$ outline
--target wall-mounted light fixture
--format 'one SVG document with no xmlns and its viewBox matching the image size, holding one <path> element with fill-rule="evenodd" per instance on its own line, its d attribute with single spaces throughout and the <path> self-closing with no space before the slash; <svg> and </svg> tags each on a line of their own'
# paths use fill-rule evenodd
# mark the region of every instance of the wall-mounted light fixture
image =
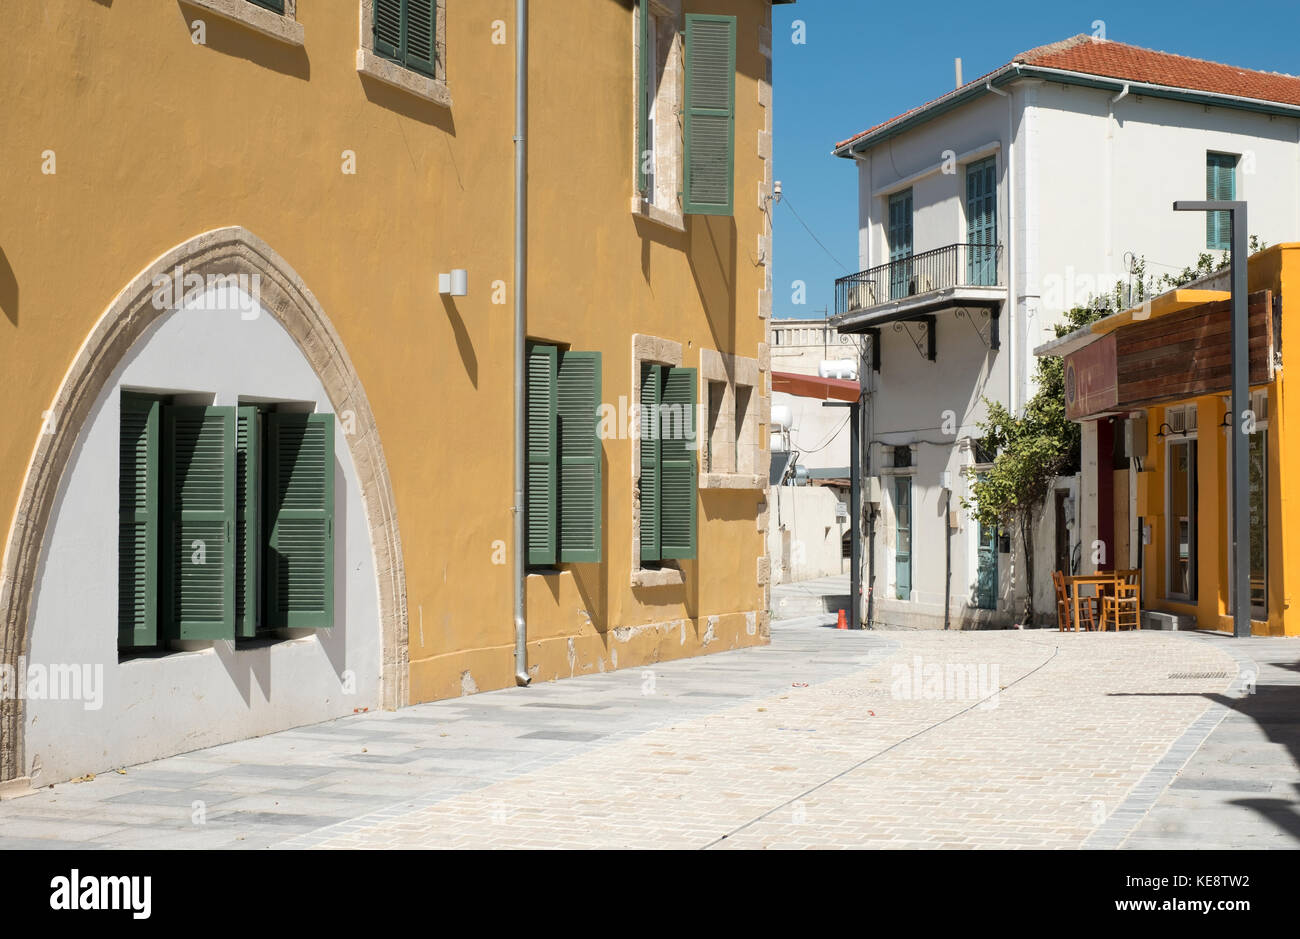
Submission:
<svg viewBox="0 0 1300 939">
<path fill-rule="evenodd" d="M 1163 438 L 1170 434 L 1181 433 L 1175 430 L 1172 426 L 1167 423 L 1161 423 L 1156 435 L 1157 438 Z M 1186 436 L 1186 431 L 1182 431 L 1183 436 Z M 1166 428 L 1168 428 L 1168 432 L 1166 432 Z"/>
<path fill-rule="evenodd" d="M 439 273 L 439 294 L 448 295 L 455 297 L 462 297 L 467 295 L 467 271 L 463 269 L 454 269 L 449 273 Z"/>
</svg>

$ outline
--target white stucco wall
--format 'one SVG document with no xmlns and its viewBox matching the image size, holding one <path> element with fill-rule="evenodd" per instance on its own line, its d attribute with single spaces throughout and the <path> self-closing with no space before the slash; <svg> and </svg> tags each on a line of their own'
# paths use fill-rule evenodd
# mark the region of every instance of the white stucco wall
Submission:
<svg viewBox="0 0 1300 939">
<path fill-rule="evenodd" d="M 46 540 L 33 603 L 29 664 L 102 665 L 102 707 L 90 711 L 84 701 L 29 700 L 27 707 L 26 768 L 37 785 L 340 716 L 379 705 L 381 648 L 376 577 L 363 502 L 342 426 L 335 425 L 335 622 L 334 629 L 244 648 L 229 641 L 186 644 L 188 651 L 117 661 L 117 558 L 120 391 L 124 388 L 194 396 L 192 402 L 231 406 L 242 400 L 312 402 L 319 413 L 331 410 L 323 387 L 287 332 L 265 311 L 250 319 L 233 301 L 211 310 L 217 294 L 209 293 L 195 306 L 163 318 L 130 350 L 94 406 L 62 482 Z"/>
<path fill-rule="evenodd" d="M 769 509 L 768 550 L 772 566 L 772 583 L 787 583 L 849 572 L 848 560 L 842 558 L 842 540 L 850 525 L 849 521 L 836 519 L 836 506 L 841 500 L 833 489 L 820 486 L 782 486 L 769 489 Z"/>
</svg>

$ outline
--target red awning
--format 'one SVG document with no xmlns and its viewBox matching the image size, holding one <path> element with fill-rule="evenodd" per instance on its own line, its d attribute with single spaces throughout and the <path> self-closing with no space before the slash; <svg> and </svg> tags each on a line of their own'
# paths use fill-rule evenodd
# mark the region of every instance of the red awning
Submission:
<svg viewBox="0 0 1300 939">
<path fill-rule="evenodd" d="M 861 393 L 860 385 L 857 381 L 772 371 L 772 390 L 798 396 L 825 400 L 858 401 Z"/>
</svg>

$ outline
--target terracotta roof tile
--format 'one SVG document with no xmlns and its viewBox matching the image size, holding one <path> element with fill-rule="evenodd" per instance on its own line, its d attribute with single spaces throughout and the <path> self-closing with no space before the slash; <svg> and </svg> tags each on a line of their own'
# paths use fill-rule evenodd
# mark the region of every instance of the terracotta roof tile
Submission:
<svg viewBox="0 0 1300 939">
<path fill-rule="evenodd" d="M 1087 35 L 1078 35 L 1065 40 L 1026 51 L 1007 64 L 1022 64 L 1195 91 L 1229 95 L 1300 106 L 1300 77 L 1248 69 L 1139 47 L 1112 41 L 1095 39 Z M 972 86 L 982 84 L 1000 68 L 934 100 L 890 119 L 837 144 L 837 149 L 956 95 Z"/>
</svg>

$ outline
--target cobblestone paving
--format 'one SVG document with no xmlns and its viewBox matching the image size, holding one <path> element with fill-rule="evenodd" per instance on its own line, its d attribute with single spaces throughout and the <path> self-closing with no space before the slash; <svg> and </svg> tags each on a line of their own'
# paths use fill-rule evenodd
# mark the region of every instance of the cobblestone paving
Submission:
<svg viewBox="0 0 1300 939">
<path fill-rule="evenodd" d="M 1229 655 L 1188 637 L 1150 633 L 1114 635 L 990 632 L 890 634 L 899 645 L 890 657 L 869 669 L 762 699 L 753 699 L 594 750 L 545 769 L 423 807 L 339 826 L 298 843 L 332 847 L 1034 847 L 1078 847 L 1208 705 L 1203 695 L 1225 692 L 1237 668 Z M 995 698 L 978 705 L 975 688 L 944 687 L 949 664 L 983 679 Z M 1209 677 L 1172 679 L 1178 673 Z"/>
<path fill-rule="evenodd" d="M 822 617 L 774 623 L 772 645 L 355 717 L 199 751 L 0 804 L 0 847 L 664 847 L 668 848 L 903 847 L 1072 847 L 1127 839 L 1176 775 L 1236 696 L 1232 688 L 1250 644 L 1159 632 L 1091 634 L 1006 631 L 955 633 L 837 631 Z M 1278 662 L 1300 658 L 1300 643 L 1279 640 Z M 1294 762 L 1273 767 L 1277 780 L 1300 781 Z"/>
</svg>

